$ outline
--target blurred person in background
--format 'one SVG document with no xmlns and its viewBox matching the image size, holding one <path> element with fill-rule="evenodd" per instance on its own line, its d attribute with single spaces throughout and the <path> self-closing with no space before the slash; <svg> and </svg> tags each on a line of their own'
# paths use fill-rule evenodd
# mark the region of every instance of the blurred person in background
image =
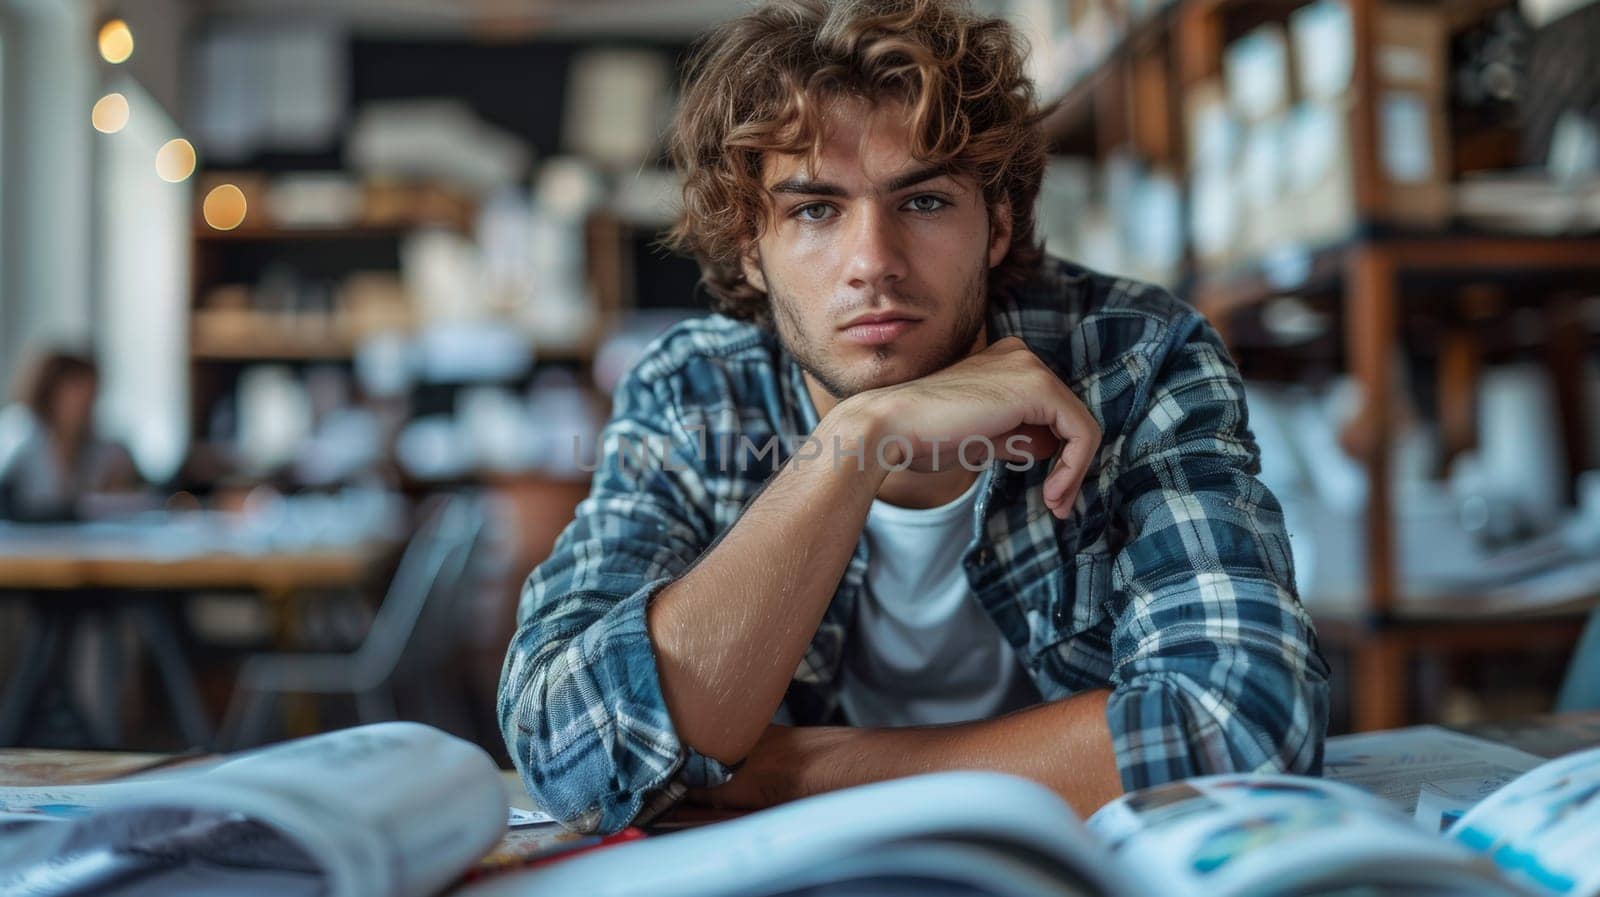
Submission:
<svg viewBox="0 0 1600 897">
<path fill-rule="evenodd" d="M 69 521 L 84 517 L 83 499 L 92 495 L 133 490 L 142 484 L 130 454 L 121 445 L 99 438 L 94 431 L 93 412 L 99 385 L 98 368 L 89 357 L 69 351 L 52 351 L 41 357 L 22 381 L 21 403 L 6 410 L 8 437 L 0 447 L 0 518 L 34 522 Z"/>
</svg>

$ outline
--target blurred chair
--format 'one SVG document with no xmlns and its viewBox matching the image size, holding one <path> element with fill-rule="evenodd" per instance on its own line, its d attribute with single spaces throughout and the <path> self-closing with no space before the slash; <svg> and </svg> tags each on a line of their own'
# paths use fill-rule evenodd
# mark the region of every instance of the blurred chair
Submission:
<svg viewBox="0 0 1600 897">
<path fill-rule="evenodd" d="M 398 715 L 395 697 L 397 688 L 413 687 L 423 695 L 428 714 L 436 717 L 442 710 L 435 680 L 449 661 L 458 639 L 454 612 L 459 595 L 472 585 L 474 569 L 483 553 L 485 514 L 480 499 L 452 494 L 429 513 L 409 542 L 362 645 L 350 653 L 263 654 L 249 657 L 242 666 L 217 741 L 217 750 L 234 750 L 263 743 L 274 696 L 293 694 L 322 695 L 347 694 L 355 698 L 358 719 L 363 723 L 395 719 Z"/>
</svg>

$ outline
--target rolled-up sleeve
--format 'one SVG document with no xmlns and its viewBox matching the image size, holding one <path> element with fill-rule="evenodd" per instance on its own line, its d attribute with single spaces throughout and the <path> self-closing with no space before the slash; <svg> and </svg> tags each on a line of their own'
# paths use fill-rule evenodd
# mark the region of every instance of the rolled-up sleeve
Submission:
<svg viewBox="0 0 1600 897">
<path fill-rule="evenodd" d="M 1194 314 L 1177 331 L 1124 442 L 1124 463 L 1114 484 L 1126 537 L 1112 570 L 1113 690 L 1106 708 L 1123 785 L 1128 790 L 1192 776 L 1225 772 L 1280 771 L 1320 775 L 1328 709 L 1328 674 L 1308 615 L 1299 601 L 1280 504 L 1259 479 L 1259 450 L 1251 434 L 1240 375 L 1213 328 Z"/>
<path fill-rule="evenodd" d="M 654 595 L 687 570 L 714 538 L 701 501 L 706 487 L 697 471 L 693 440 L 672 423 L 671 408 L 653 385 L 640 379 L 637 368 L 616 389 L 612 416 L 599 436 L 591 491 L 555 543 L 552 554 L 531 573 L 520 595 L 518 623 L 502 670 L 498 695 L 498 718 L 511 757 L 533 801 L 570 829 L 610 833 L 655 815 L 680 799 L 688 787 L 709 787 L 729 780 L 731 769 L 683 744 L 676 735 L 663 697 L 644 612 Z"/>
</svg>

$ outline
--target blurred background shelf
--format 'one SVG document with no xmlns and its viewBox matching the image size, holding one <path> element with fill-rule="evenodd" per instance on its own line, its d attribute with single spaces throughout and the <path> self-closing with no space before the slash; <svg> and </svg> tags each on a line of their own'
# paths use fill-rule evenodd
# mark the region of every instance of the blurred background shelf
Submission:
<svg viewBox="0 0 1600 897">
<path fill-rule="evenodd" d="M 1263 443 L 1266 481 L 1285 500 L 1302 596 L 1317 616 L 1347 678 L 1336 692 L 1335 724 L 1372 730 L 1426 717 L 1460 678 L 1444 657 L 1491 657 L 1534 645 L 1560 653 L 1574 642 L 1588 608 L 1600 603 L 1600 579 L 1573 582 L 1564 619 L 1512 612 L 1481 620 L 1417 619 L 1406 612 L 1440 572 L 1421 560 L 1429 533 L 1452 533 L 1463 570 L 1494 570 L 1493 557 L 1516 540 L 1489 530 L 1554 528 L 1581 518 L 1600 534 L 1600 389 L 1600 261 L 1600 177 L 1592 155 L 1573 172 L 1561 160 L 1594 140 L 1594 79 L 1577 78 L 1579 34 L 1600 34 L 1600 13 L 1582 3 L 1565 8 L 1563 41 L 1545 4 L 1474 0 L 1400 3 L 1313 0 L 1074 0 L 1028 9 L 1036 77 L 1054 106 L 1044 123 L 1054 156 L 1044 182 L 1041 230 L 1054 250 L 1092 266 L 1164 283 L 1205 313 L 1229 345 L 1250 388 L 1253 428 Z M 1472 537 L 1463 530 L 1483 501 L 1499 507 Z M 1522 478 L 1537 479 L 1544 496 L 1518 506 Z"/>
</svg>

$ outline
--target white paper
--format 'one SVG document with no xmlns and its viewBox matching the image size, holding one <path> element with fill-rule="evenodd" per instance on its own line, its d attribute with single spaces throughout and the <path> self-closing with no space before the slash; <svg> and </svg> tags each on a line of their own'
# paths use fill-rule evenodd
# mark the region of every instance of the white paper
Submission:
<svg viewBox="0 0 1600 897">
<path fill-rule="evenodd" d="M 1467 779 L 1504 781 L 1539 765 L 1544 760 L 1526 752 L 1435 726 L 1420 726 L 1397 730 L 1341 736 L 1327 739 L 1323 773 L 1328 779 L 1352 785 L 1384 799 L 1411 816 L 1416 810 L 1420 791 L 1425 785 Z"/>
</svg>

